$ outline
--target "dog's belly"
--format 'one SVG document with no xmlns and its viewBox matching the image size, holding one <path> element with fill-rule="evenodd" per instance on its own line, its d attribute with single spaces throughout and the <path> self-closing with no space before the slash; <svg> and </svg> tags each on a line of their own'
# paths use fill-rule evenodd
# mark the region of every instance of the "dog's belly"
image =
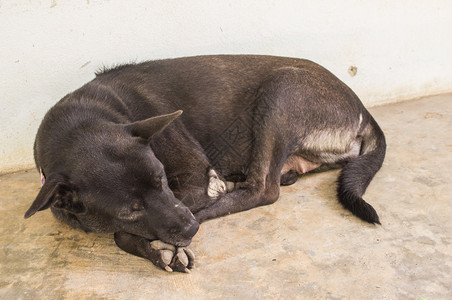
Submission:
<svg viewBox="0 0 452 300">
<path fill-rule="evenodd" d="M 296 155 L 291 155 L 286 161 L 281 171 L 281 175 L 282 175 L 290 171 L 294 171 L 298 173 L 299 174 L 303 174 L 313 170 L 321 166 L 321 164 L 319 163 L 315 163 L 307 160 L 301 157 Z"/>
</svg>

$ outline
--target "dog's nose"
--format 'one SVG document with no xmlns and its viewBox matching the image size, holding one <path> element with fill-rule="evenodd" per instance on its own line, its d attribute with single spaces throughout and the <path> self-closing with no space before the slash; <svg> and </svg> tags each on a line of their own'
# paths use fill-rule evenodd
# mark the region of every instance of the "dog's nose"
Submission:
<svg viewBox="0 0 452 300">
<path fill-rule="evenodd" d="M 192 238 L 197 232 L 199 228 L 199 223 L 195 221 L 195 222 L 186 227 L 184 232 L 184 236 L 187 238 Z"/>
</svg>

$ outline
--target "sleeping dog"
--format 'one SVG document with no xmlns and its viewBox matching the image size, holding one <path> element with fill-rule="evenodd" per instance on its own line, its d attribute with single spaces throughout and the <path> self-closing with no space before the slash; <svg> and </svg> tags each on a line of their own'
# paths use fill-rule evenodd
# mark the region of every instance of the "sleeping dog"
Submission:
<svg viewBox="0 0 452 300">
<path fill-rule="evenodd" d="M 338 181 L 337 194 L 341 204 L 362 220 L 379 224 L 377 212 L 361 197 L 383 162 L 386 146 L 383 132 L 352 90 L 327 70 L 308 60 L 268 56 L 228 55 L 191 57 L 124 65 L 101 71 L 95 79 L 61 99 L 46 115 L 37 133 L 34 150 L 36 164 L 44 185 L 24 217 L 29 218 L 38 211 L 50 208 L 57 218 L 77 228 L 95 232 L 112 232 L 118 246 L 127 252 L 146 258 L 167 271 L 189 272 L 194 263 L 194 254 L 187 248 L 202 221 L 273 203 L 279 198 L 280 185 L 293 184 L 301 174 L 335 168 L 342 168 Z"/>
</svg>

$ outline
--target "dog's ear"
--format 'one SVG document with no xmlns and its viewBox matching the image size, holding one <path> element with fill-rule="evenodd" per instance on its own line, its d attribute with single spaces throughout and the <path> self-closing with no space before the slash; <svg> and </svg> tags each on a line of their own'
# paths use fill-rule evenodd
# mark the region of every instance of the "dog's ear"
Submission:
<svg viewBox="0 0 452 300">
<path fill-rule="evenodd" d="M 82 213 L 85 209 L 84 205 L 78 199 L 74 187 L 66 177 L 58 173 L 56 174 L 52 174 L 46 178 L 45 182 L 33 203 L 24 216 L 25 218 L 29 218 L 38 211 L 44 210 L 52 206 L 59 209 L 63 209 L 73 213 Z"/>
<path fill-rule="evenodd" d="M 159 134 L 178 117 L 182 114 L 182 110 L 179 110 L 173 113 L 162 115 L 143 120 L 139 121 L 129 124 L 125 125 L 125 127 L 133 136 L 137 136 L 147 140 L 148 141 L 153 137 Z"/>
</svg>

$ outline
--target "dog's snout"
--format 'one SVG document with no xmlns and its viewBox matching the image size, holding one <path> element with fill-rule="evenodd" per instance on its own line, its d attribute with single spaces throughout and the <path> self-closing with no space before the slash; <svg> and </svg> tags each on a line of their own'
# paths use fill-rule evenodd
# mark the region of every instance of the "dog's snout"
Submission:
<svg viewBox="0 0 452 300">
<path fill-rule="evenodd" d="M 188 238 L 192 238 L 197 232 L 199 228 L 199 223 L 195 221 L 195 222 L 186 227 L 184 232 L 184 236 L 186 236 Z"/>
<path fill-rule="evenodd" d="M 195 221 L 179 229 L 178 233 L 175 235 L 170 235 L 168 240 L 166 240 L 163 236 L 159 238 L 166 242 L 174 245 L 180 247 L 186 247 L 190 244 L 193 237 L 197 232 L 199 228 L 199 223 Z"/>
</svg>

